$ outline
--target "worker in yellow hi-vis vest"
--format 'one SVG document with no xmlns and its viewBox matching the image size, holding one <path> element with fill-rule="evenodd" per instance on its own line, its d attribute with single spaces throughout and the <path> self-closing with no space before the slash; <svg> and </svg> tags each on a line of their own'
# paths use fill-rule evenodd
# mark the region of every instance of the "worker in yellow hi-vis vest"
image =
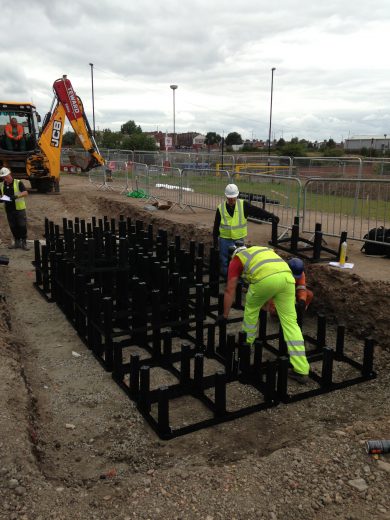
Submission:
<svg viewBox="0 0 390 520">
<path fill-rule="evenodd" d="M 250 285 L 247 293 L 242 328 L 247 334 L 247 342 L 251 344 L 256 340 L 259 312 L 262 306 L 272 298 L 279 316 L 292 367 L 289 372 L 289 376 L 305 385 L 310 369 L 306 356 L 304 341 L 300 327 L 298 326 L 295 305 L 295 280 L 287 263 L 270 248 L 255 246 L 247 248 L 243 245 L 234 250 L 228 271 L 228 278 L 224 296 L 224 313 L 218 320 L 227 319 L 235 296 L 235 292 L 240 276 Z"/>
<path fill-rule="evenodd" d="M 225 189 L 226 201 L 218 205 L 215 216 L 213 231 L 213 241 L 216 248 L 219 244 L 220 256 L 220 264 L 221 274 L 226 277 L 228 268 L 229 258 L 228 249 L 238 241 L 243 241 L 247 236 L 248 231 L 247 226 L 247 218 L 250 217 L 265 221 L 274 221 L 279 222 L 279 218 L 275 215 L 262 208 L 253 205 L 246 201 L 239 198 L 239 190 L 236 184 L 228 184 Z"/>
</svg>

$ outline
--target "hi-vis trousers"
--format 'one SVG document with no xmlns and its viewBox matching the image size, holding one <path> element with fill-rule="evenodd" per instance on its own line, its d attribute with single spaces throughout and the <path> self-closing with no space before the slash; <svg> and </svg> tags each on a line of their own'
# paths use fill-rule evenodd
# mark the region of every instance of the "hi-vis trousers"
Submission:
<svg viewBox="0 0 390 520">
<path fill-rule="evenodd" d="M 251 283 L 247 292 L 242 329 L 247 335 L 247 342 L 251 344 L 255 341 L 257 334 L 257 328 L 260 308 L 269 300 L 273 299 L 280 321 L 283 332 L 284 339 L 287 345 L 290 361 L 295 372 L 305 375 L 309 373 L 310 367 L 306 357 L 305 350 L 304 341 L 301 330 L 297 323 L 297 317 L 295 307 L 295 280 L 291 274 L 286 272 L 281 272 L 269 276 L 256 283 Z"/>
</svg>

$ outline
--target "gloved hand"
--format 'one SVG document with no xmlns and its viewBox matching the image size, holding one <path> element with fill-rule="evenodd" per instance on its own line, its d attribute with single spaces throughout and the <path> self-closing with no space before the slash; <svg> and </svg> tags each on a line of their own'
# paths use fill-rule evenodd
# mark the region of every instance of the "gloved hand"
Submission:
<svg viewBox="0 0 390 520">
<path fill-rule="evenodd" d="M 226 323 L 227 319 L 228 318 L 225 318 L 223 314 L 222 314 L 218 315 L 218 316 L 215 321 L 215 325 L 220 325 Z"/>
<path fill-rule="evenodd" d="M 13 201 L 17 199 L 16 195 L 9 195 L 10 200 Z"/>
</svg>

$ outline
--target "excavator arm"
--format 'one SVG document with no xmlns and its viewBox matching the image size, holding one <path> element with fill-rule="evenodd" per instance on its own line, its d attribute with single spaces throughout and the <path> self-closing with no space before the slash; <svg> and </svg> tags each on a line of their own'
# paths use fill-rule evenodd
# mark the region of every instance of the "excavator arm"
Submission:
<svg viewBox="0 0 390 520">
<path fill-rule="evenodd" d="M 53 87 L 55 95 L 50 111 L 46 115 L 38 142 L 39 151 L 31 155 L 27 161 L 27 170 L 31 180 L 51 179 L 57 186 L 59 181 L 63 131 L 66 117 L 67 118 L 84 149 L 89 154 L 88 159 L 82 168 L 85 172 L 95 167 L 105 165 L 105 160 L 101 155 L 95 141 L 80 98 L 75 93 L 70 81 L 64 76 L 54 82 Z"/>
<path fill-rule="evenodd" d="M 90 155 L 90 160 L 85 170 L 87 171 L 97 166 L 101 166 L 105 164 L 104 158 L 101 156 L 95 141 L 87 118 L 83 106 L 81 99 L 75 93 L 70 81 L 64 75 L 63 78 L 56 80 L 53 85 L 53 88 L 59 103 L 64 107 L 65 114 L 83 147 Z"/>
</svg>

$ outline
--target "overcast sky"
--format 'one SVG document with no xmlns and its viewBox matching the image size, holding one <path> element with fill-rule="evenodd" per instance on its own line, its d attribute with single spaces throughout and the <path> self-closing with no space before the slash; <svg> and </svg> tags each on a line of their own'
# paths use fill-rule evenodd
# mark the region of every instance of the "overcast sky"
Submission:
<svg viewBox="0 0 390 520">
<path fill-rule="evenodd" d="M 352 135 L 390 135 L 390 75 L 389 60 L 390 0 L 309 1 L 305 0 L 247 0 L 243 2 L 227 0 L 80 0 L 0 0 L 2 43 L 0 47 L 0 99 L 33 101 L 42 115 L 49 109 L 52 98 L 52 82 L 66 73 L 83 102 L 92 126 L 91 68 L 88 63 L 93 62 L 96 128 L 118 130 L 125 121 L 133 120 L 145 130 L 173 131 L 173 98 L 170 84 L 176 84 L 176 133 L 190 131 L 228 133 L 236 130 L 245 138 L 268 139 L 271 85 L 271 69 L 275 66 L 273 96 L 272 137 L 288 139 L 296 137 L 320 141 L 331 137 L 338 142 Z"/>
</svg>

